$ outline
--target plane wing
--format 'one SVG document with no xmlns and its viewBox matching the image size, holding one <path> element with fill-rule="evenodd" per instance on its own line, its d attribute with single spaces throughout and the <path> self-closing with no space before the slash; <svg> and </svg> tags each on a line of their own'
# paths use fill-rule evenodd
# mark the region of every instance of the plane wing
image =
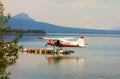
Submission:
<svg viewBox="0 0 120 79">
<path fill-rule="evenodd" d="M 38 37 L 38 39 L 49 39 L 58 40 L 62 39 L 64 40 L 75 39 L 72 37 L 66 37 L 62 38 L 64 37 L 58 38 L 54 38 L 42 37 L 40 37 L 42 36 Z"/>
</svg>

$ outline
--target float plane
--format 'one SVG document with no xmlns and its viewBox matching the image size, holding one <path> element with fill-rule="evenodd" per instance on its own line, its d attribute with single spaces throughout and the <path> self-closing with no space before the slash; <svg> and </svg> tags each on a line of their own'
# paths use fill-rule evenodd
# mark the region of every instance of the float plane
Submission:
<svg viewBox="0 0 120 79">
<path fill-rule="evenodd" d="M 76 47 L 83 48 L 89 46 L 87 45 L 89 44 L 85 43 L 84 36 L 80 36 L 78 40 L 74 41 L 70 41 L 69 39 L 74 39 L 70 37 L 62 38 L 53 38 L 41 37 L 41 36 L 37 38 L 39 39 L 46 39 L 47 41 L 47 42 L 45 46 L 49 45 L 50 46 L 62 48 L 60 47 Z"/>
<path fill-rule="evenodd" d="M 87 45 L 89 44 L 85 43 L 84 36 L 81 36 L 77 39 L 79 40 L 73 41 L 69 40 L 71 39 L 75 39 L 71 37 L 59 38 L 55 38 L 41 37 L 41 36 L 37 38 L 39 39 L 43 39 L 47 40 L 47 44 L 46 42 L 45 47 L 48 46 L 53 47 L 54 49 L 51 50 L 53 51 L 52 54 L 54 56 L 58 56 L 59 57 L 65 55 L 70 55 L 70 54 L 75 52 L 71 50 L 63 50 L 62 47 L 72 47 L 83 48 L 89 46 Z M 57 47 L 59 48 L 59 49 L 54 48 Z"/>
</svg>

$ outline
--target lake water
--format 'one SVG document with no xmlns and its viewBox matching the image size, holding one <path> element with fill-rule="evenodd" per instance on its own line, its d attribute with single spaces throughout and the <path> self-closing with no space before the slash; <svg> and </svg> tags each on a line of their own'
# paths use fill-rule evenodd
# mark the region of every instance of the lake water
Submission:
<svg viewBox="0 0 120 79">
<path fill-rule="evenodd" d="M 66 49 L 70 49 L 75 51 L 76 52 L 68 56 L 65 56 L 61 58 L 48 58 L 44 55 L 26 54 L 20 53 L 19 55 L 19 59 L 18 59 L 16 64 L 11 66 L 9 69 L 11 72 L 11 74 L 10 79 L 120 79 L 120 35 L 84 35 L 86 41 L 89 45 L 88 47 L 84 48 L 63 48 Z M 25 48 L 44 48 L 44 46 L 46 43 L 46 41 L 37 39 L 39 37 L 35 35 L 25 35 L 20 41 L 19 45 L 24 45 Z M 48 37 L 72 37 L 76 38 L 73 40 L 77 40 L 79 37 L 79 35 L 63 35 L 65 36 L 57 35 L 48 35 Z M 6 36 L 6 39 L 10 39 L 14 37 L 12 36 L 8 35 L 10 36 Z"/>
</svg>

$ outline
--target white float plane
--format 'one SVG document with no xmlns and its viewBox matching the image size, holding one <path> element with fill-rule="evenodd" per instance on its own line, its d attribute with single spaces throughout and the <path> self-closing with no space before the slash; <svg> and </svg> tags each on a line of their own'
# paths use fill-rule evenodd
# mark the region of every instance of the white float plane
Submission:
<svg viewBox="0 0 120 79">
<path fill-rule="evenodd" d="M 52 38 L 42 37 L 38 37 L 38 39 L 47 39 L 47 44 L 44 46 L 50 45 L 48 46 L 59 47 L 79 47 L 80 48 L 87 47 L 88 46 L 87 42 L 86 44 L 83 36 L 80 36 L 78 40 L 74 41 L 67 40 L 70 39 L 74 39 L 70 37 L 64 38 Z"/>
</svg>

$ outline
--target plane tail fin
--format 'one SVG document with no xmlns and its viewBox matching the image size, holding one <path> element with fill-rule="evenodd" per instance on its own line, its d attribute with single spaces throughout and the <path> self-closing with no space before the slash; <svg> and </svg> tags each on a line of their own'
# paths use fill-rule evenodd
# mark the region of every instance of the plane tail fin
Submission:
<svg viewBox="0 0 120 79">
<path fill-rule="evenodd" d="M 85 47 L 89 45 L 87 43 L 85 44 L 84 36 L 80 36 L 80 38 L 76 41 L 78 42 L 80 47 Z"/>
</svg>

